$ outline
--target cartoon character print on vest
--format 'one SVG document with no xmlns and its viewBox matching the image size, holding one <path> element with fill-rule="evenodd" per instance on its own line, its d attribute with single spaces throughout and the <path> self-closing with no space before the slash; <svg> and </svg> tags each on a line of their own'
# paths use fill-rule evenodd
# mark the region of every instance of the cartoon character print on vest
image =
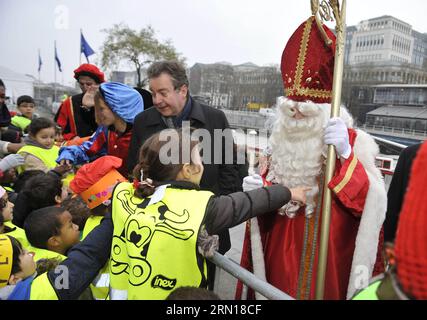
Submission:
<svg viewBox="0 0 427 320">
<path fill-rule="evenodd" d="M 195 232 L 190 229 L 180 229 L 180 225 L 188 221 L 189 217 L 189 212 L 185 209 L 181 214 L 170 210 L 163 200 L 151 205 L 154 210 L 149 211 L 145 210 L 149 203 L 151 198 L 146 198 L 139 204 L 135 204 L 132 200 L 134 199 L 129 190 L 122 190 L 117 194 L 117 198 L 121 203 L 122 207 L 126 210 L 128 216 L 125 222 L 124 228 L 120 236 L 113 236 L 112 248 L 115 257 L 112 257 L 111 270 L 112 274 L 120 274 L 124 272 L 129 274 L 129 283 L 135 286 L 143 285 L 150 277 L 152 268 L 146 257 L 153 237 L 156 232 L 161 232 L 178 239 L 185 240 L 189 239 Z M 138 252 L 138 256 L 134 254 L 130 252 Z M 134 249 L 128 250 L 130 245 Z M 143 220 L 144 225 L 139 224 Z"/>
</svg>

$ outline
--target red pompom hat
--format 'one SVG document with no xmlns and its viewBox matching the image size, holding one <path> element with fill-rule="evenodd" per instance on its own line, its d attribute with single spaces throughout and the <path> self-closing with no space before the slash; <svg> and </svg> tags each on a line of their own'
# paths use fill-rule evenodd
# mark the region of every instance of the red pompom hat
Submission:
<svg viewBox="0 0 427 320">
<path fill-rule="evenodd" d="M 73 192 L 79 194 L 86 203 L 90 209 L 97 207 L 105 201 L 111 198 L 114 187 L 120 182 L 127 181 L 117 170 L 122 164 L 122 159 L 112 156 L 103 156 L 90 163 L 83 165 L 77 172 L 73 180 L 71 181 L 70 186 Z"/>
<path fill-rule="evenodd" d="M 315 103 L 330 103 L 332 96 L 332 89 L 334 65 L 334 60 L 336 37 L 328 27 L 323 25 L 325 32 L 331 43 L 328 45 L 322 35 L 315 20 L 314 15 L 301 24 L 288 41 L 282 55 L 281 64 L 282 79 L 284 84 L 286 97 L 295 101 L 303 102 L 309 100 Z"/>
<path fill-rule="evenodd" d="M 427 179 L 427 145 L 425 142 L 421 147 L 413 163 L 411 171 L 409 186 L 406 192 L 402 209 L 400 214 L 395 243 L 395 251 L 397 275 L 400 284 L 404 292 L 412 298 L 423 300 L 427 299 L 427 189 L 425 186 Z"/>
<path fill-rule="evenodd" d="M 80 76 L 87 76 L 91 78 L 99 84 L 105 82 L 104 72 L 100 71 L 98 67 L 94 65 L 86 63 L 81 65 L 76 69 L 74 71 L 74 77 L 77 81 Z"/>
</svg>

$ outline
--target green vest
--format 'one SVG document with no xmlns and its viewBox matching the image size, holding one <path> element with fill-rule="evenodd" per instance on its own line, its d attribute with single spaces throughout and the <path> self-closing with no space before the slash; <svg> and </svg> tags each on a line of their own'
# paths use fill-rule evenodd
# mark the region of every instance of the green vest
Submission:
<svg viewBox="0 0 427 320">
<path fill-rule="evenodd" d="M 376 292 L 380 285 L 382 281 L 382 279 L 380 279 L 370 284 L 369 286 L 358 293 L 351 299 L 354 300 L 379 300 L 379 299 Z"/>
<path fill-rule="evenodd" d="M 9 235 L 13 237 L 19 241 L 21 243 L 22 247 L 26 249 L 30 247 L 30 243 L 29 243 L 25 233 L 25 230 L 14 225 L 11 221 L 8 221 L 3 224 L 11 230 L 7 232 L 7 235 Z"/>
<path fill-rule="evenodd" d="M 47 168 L 52 169 L 56 167 L 57 166 L 56 159 L 58 158 L 59 152 L 59 147 L 55 146 L 55 144 L 52 148 L 48 149 L 44 149 L 39 147 L 27 145 L 19 149 L 18 154 L 27 153 L 32 155 L 38 158 L 44 163 Z M 25 166 L 22 166 L 18 167 L 18 172 L 19 174 L 25 171 Z"/>
<path fill-rule="evenodd" d="M 113 197 L 112 210 L 112 215 L 114 227 L 110 263 L 110 299 L 165 299 L 173 289 L 183 286 L 201 286 L 206 279 L 206 262 L 202 256 L 198 254 L 197 243 L 199 231 L 204 218 L 207 204 L 213 193 L 207 191 L 187 190 L 167 187 L 160 201 L 148 205 L 150 200 L 158 198 L 162 191 L 162 187 L 158 188 L 155 194 L 145 199 L 138 198 L 133 195 L 134 189 L 131 183 L 123 182 L 116 186 Z"/>
<path fill-rule="evenodd" d="M 30 300 L 58 300 L 58 297 L 47 276 L 47 271 L 34 279 L 31 285 L 30 298 Z"/>
<path fill-rule="evenodd" d="M 25 117 L 20 115 L 15 115 L 17 116 L 12 117 L 11 122 L 12 125 L 19 128 L 23 131 L 26 129 L 31 122 L 31 120 Z"/>
<path fill-rule="evenodd" d="M 108 297 L 109 287 L 109 264 L 107 263 L 100 271 L 98 275 L 90 285 L 90 287 L 93 297 L 97 300 L 104 300 Z M 82 236 L 81 240 L 83 241 L 86 237 L 95 227 L 99 225 L 104 217 L 102 216 L 90 216 L 87 220 L 84 227 L 82 232 Z"/>
</svg>

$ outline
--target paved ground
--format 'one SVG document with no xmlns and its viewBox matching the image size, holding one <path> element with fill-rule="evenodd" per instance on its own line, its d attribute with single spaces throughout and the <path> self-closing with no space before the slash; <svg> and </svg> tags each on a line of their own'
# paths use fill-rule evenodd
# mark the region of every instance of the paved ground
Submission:
<svg viewBox="0 0 427 320">
<path fill-rule="evenodd" d="M 237 281 L 235 278 L 223 270 L 217 267 L 215 280 L 214 291 L 219 295 L 221 299 L 226 300 L 233 300 Z M 240 259 L 242 250 L 244 234 L 245 223 L 243 223 L 231 229 L 230 228 L 231 248 L 226 254 L 227 258 L 228 257 L 237 263 L 240 263 Z"/>
</svg>

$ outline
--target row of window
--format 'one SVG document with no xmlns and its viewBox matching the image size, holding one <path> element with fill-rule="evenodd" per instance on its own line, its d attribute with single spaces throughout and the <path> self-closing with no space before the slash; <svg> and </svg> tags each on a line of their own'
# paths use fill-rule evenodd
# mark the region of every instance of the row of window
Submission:
<svg viewBox="0 0 427 320">
<path fill-rule="evenodd" d="M 376 88 L 373 102 L 381 104 L 389 104 L 396 105 L 394 104 L 413 105 L 423 105 L 427 104 L 427 89 L 417 88 Z"/>
<path fill-rule="evenodd" d="M 401 24 L 394 21 L 392 23 L 393 30 L 394 29 L 406 34 L 410 34 L 411 32 L 411 28 L 407 26 Z"/>
<path fill-rule="evenodd" d="M 366 122 L 367 125 L 383 126 L 386 128 L 404 129 L 408 130 L 423 131 L 427 131 L 427 121 L 423 120 L 403 118 L 381 117 L 377 116 L 367 115 Z"/>
<path fill-rule="evenodd" d="M 380 34 L 382 35 L 378 35 L 366 36 L 357 38 L 356 47 L 356 51 L 366 50 L 367 49 L 372 49 L 373 47 L 378 48 L 383 46 L 384 44 L 384 34 Z"/>
<path fill-rule="evenodd" d="M 420 84 L 427 84 L 427 76 L 420 75 L 416 74 L 411 74 L 403 72 L 391 72 L 373 71 L 365 72 L 344 72 L 344 79 L 353 82 L 361 81 L 370 82 L 370 81 L 377 82 L 403 83 Z"/>
<path fill-rule="evenodd" d="M 409 62 L 408 59 L 403 58 L 398 56 L 392 55 L 391 56 L 391 61 L 393 61 L 403 63 L 407 63 Z"/>
<path fill-rule="evenodd" d="M 354 57 L 354 62 L 366 62 L 375 61 L 379 61 L 382 59 L 382 55 L 380 54 L 374 54 L 370 55 L 358 55 Z"/>
<path fill-rule="evenodd" d="M 388 26 L 388 21 L 380 21 L 378 22 L 370 23 L 369 26 L 369 28 L 373 28 L 372 29 L 376 28 L 385 27 L 387 24 Z"/>
<path fill-rule="evenodd" d="M 394 35 L 392 44 L 393 48 L 394 51 L 406 54 L 409 54 L 411 46 L 411 41 L 409 40 L 396 35 Z"/>
</svg>

